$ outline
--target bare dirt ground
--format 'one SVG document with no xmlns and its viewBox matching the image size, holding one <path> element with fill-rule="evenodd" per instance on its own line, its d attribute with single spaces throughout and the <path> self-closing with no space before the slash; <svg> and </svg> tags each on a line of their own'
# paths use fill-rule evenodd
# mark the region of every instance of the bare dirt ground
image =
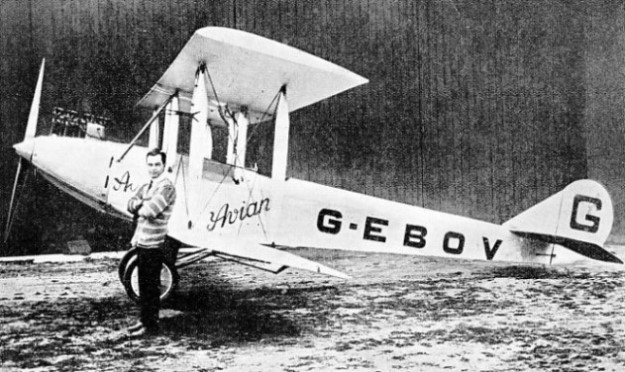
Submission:
<svg viewBox="0 0 625 372">
<path fill-rule="evenodd" d="M 596 265 L 553 268 L 387 255 L 301 251 L 296 252 L 348 273 L 354 279 L 345 281 L 290 269 L 278 276 L 224 261 L 205 262 L 182 270 L 178 294 L 161 311 L 163 334 L 157 337 L 137 340 L 115 340 L 114 336 L 137 319 L 137 310 L 117 280 L 117 262 L 111 259 L 91 260 L 80 262 L 30 264 L 0 263 L 0 370 L 7 371 L 431 371 L 625 371 L 625 270 Z"/>
</svg>

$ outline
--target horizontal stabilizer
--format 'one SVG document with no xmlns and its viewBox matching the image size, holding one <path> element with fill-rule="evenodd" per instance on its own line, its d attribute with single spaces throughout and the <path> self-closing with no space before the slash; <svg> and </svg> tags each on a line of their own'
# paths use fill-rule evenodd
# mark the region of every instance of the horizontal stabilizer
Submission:
<svg viewBox="0 0 625 372">
<path fill-rule="evenodd" d="M 178 93 L 180 97 L 180 110 L 191 113 L 190 105 L 197 70 L 200 65 L 205 64 L 209 83 L 209 121 L 224 124 L 217 108 L 219 104 L 228 104 L 231 108 L 246 107 L 251 123 L 271 119 L 264 114 L 272 105 L 278 92 L 285 86 L 289 103 L 289 110 L 294 111 L 357 86 L 368 82 L 368 80 L 344 68 L 315 56 L 284 44 L 256 35 L 239 30 L 217 27 L 207 27 L 197 30 L 152 89 L 139 101 L 138 106 L 151 108 L 159 107 L 166 102 L 169 96 Z"/>
<path fill-rule="evenodd" d="M 595 244 L 549 235 L 544 235 L 519 232 L 514 232 L 516 235 L 549 243 L 560 245 L 586 257 L 601 261 L 623 264 L 624 262 L 620 259 L 600 246 Z"/>
<path fill-rule="evenodd" d="M 580 180 L 569 184 L 566 188 L 504 223 L 503 226 L 517 235 L 560 245 L 589 258 L 609 262 L 623 263 L 622 261 L 603 248 L 612 228 L 613 220 L 613 207 L 609 194 L 601 184 L 592 180 Z"/>
</svg>

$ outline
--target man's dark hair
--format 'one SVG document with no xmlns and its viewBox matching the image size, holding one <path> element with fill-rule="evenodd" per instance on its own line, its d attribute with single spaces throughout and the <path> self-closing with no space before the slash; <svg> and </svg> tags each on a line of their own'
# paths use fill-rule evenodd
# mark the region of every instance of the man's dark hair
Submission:
<svg viewBox="0 0 625 372">
<path fill-rule="evenodd" d="M 166 153 L 162 152 L 159 148 L 152 148 L 146 155 L 146 159 L 150 156 L 155 156 L 160 155 L 164 166 L 166 163 Z"/>
</svg>

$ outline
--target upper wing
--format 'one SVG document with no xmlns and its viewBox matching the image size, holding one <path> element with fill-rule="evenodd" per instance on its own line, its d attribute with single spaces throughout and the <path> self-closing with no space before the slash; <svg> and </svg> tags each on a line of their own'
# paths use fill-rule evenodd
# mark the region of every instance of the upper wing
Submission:
<svg viewBox="0 0 625 372">
<path fill-rule="evenodd" d="M 232 106 L 247 107 L 251 123 L 269 119 L 264 113 L 268 110 L 277 93 L 285 85 L 291 112 L 367 82 L 368 80 L 346 69 L 315 56 L 284 44 L 259 36 L 238 30 L 216 27 L 206 27 L 196 31 L 154 87 L 139 101 L 138 105 L 152 108 L 161 106 L 169 96 L 177 92 L 180 96 L 180 109 L 189 113 L 196 72 L 199 65 L 205 64 L 214 88 L 209 88 L 209 100 L 211 107 L 209 119 L 218 123 L 222 122 L 217 109 L 218 104 L 227 104 Z"/>
</svg>

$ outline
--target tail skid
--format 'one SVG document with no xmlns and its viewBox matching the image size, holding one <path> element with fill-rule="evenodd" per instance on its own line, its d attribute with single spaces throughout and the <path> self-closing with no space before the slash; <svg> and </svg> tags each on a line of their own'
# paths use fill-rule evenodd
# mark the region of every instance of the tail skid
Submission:
<svg viewBox="0 0 625 372">
<path fill-rule="evenodd" d="M 603 247 L 612 227 L 613 219 L 613 207 L 609 194 L 601 184 L 592 180 L 581 180 L 572 183 L 561 191 L 529 209 L 503 224 L 513 233 L 520 236 L 560 245 L 589 258 L 597 260 L 623 264 L 622 260 L 607 251 Z"/>
</svg>

